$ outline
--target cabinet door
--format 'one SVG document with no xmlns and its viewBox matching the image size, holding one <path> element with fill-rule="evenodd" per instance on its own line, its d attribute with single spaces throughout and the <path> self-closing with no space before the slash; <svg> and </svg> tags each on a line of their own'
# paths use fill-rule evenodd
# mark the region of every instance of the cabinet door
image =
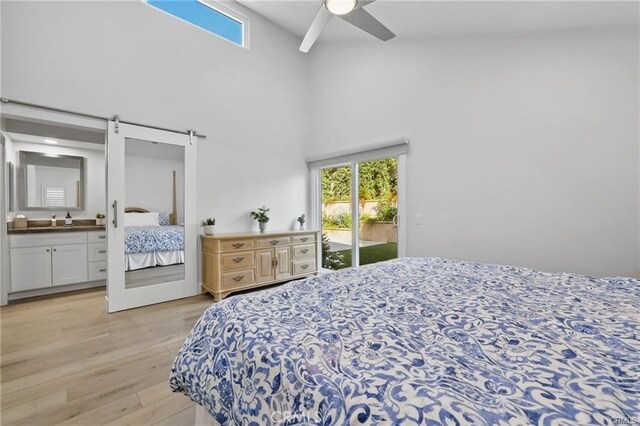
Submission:
<svg viewBox="0 0 640 426">
<path fill-rule="evenodd" d="M 88 281 L 87 244 L 70 244 L 68 245 L 60 245 L 52 247 L 52 256 L 53 286 L 84 282 Z"/>
<path fill-rule="evenodd" d="M 264 250 L 256 250 L 256 282 L 259 283 L 264 282 L 271 281 L 275 280 L 273 263 L 274 257 L 274 249 L 266 249 Z"/>
<path fill-rule="evenodd" d="M 282 279 L 291 276 L 291 269 L 290 250 L 289 246 L 284 248 L 276 248 L 276 268 L 275 275 L 276 279 Z"/>
<path fill-rule="evenodd" d="M 15 248 L 11 250 L 11 291 L 14 292 L 49 287 L 52 285 L 51 247 L 30 247 L 26 248 Z"/>
</svg>

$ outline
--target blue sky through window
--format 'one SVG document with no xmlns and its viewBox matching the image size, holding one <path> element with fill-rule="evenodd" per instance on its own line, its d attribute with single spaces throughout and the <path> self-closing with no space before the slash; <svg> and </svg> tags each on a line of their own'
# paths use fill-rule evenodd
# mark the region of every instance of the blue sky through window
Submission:
<svg viewBox="0 0 640 426">
<path fill-rule="evenodd" d="M 243 23 L 232 18 L 204 4 L 197 0 L 147 0 L 147 4 L 157 8 L 186 21 L 201 28 L 226 39 L 243 47 Z"/>
</svg>

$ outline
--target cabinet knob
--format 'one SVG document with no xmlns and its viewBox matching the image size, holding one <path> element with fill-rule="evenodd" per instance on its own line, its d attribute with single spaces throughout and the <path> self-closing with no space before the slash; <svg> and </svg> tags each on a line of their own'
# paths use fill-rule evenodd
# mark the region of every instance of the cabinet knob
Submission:
<svg viewBox="0 0 640 426">
<path fill-rule="evenodd" d="M 46 252 L 50 252 L 50 249 L 46 249 Z"/>
<path fill-rule="evenodd" d="M 53 252 L 57 252 L 57 249 L 55 248 L 54 247 Z"/>
</svg>

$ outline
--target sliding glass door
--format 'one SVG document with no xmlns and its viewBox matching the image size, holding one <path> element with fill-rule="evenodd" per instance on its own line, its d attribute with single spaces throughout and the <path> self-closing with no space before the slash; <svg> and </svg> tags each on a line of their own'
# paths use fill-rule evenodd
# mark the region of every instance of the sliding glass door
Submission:
<svg viewBox="0 0 640 426">
<path fill-rule="evenodd" d="M 398 258 L 398 225 L 399 180 L 398 175 L 399 160 L 396 156 L 368 161 L 353 161 L 348 164 L 319 168 L 320 203 L 323 239 L 323 267 L 329 269 L 337 269 L 368 264 Z"/>
<path fill-rule="evenodd" d="M 359 264 L 363 265 L 398 258 L 398 158 L 388 158 L 384 159 L 358 163 L 358 175 L 359 205 L 360 209 L 358 238 Z"/>
<path fill-rule="evenodd" d="M 352 165 L 334 167 L 321 169 L 321 190 L 322 198 L 321 209 L 323 242 L 322 249 L 323 267 L 330 269 L 340 269 L 351 266 L 353 252 L 352 247 L 353 235 L 352 220 L 353 216 Z"/>
</svg>

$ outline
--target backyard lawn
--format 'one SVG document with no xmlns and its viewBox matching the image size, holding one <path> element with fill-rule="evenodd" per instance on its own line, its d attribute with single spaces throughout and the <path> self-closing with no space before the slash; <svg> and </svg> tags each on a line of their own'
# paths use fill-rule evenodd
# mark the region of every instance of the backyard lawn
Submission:
<svg viewBox="0 0 640 426">
<path fill-rule="evenodd" d="M 397 258 L 397 243 L 386 243 L 377 245 L 360 248 L 360 265 L 364 265 L 386 260 Z M 338 251 L 343 254 L 343 260 L 344 266 L 338 269 L 346 268 L 351 266 L 351 250 Z"/>
</svg>

